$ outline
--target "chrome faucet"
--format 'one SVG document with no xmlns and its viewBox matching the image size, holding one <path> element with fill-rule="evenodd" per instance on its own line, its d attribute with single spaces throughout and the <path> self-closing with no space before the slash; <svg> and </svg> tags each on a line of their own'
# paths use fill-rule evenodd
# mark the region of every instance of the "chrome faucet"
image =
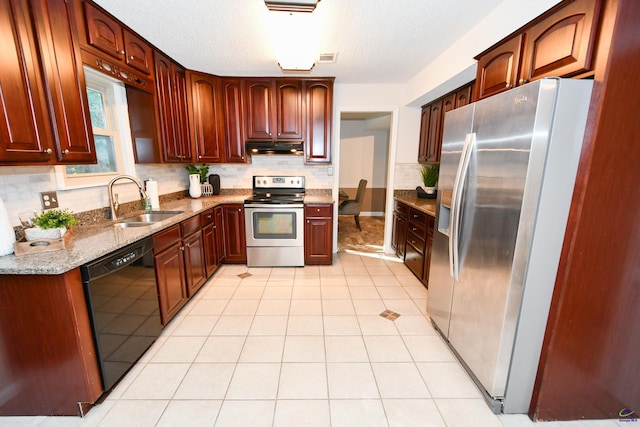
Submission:
<svg viewBox="0 0 640 427">
<path fill-rule="evenodd" d="M 119 207 L 118 194 L 113 194 L 113 186 L 116 181 L 123 179 L 127 179 L 131 181 L 137 185 L 140 193 L 141 199 L 144 200 L 148 197 L 142 185 L 139 180 L 132 176 L 128 175 L 118 175 L 109 181 L 108 186 L 108 192 L 110 205 L 111 215 L 111 220 L 116 220 Z"/>
</svg>

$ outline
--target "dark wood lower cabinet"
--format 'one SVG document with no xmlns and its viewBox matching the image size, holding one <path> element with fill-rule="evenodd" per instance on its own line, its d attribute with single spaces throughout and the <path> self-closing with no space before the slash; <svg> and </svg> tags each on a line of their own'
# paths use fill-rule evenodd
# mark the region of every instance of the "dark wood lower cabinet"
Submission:
<svg viewBox="0 0 640 427">
<path fill-rule="evenodd" d="M 102 385 L 80 272 L 77 268 L 60 275 L 3 275 L 0 282 L 0 416 L 23 415 L 79 415 L 79 407 L 95 403 L 102 393 Z"/>
<path fill-rule="evenodd" d="M 179 225 L 175 225 L 161 232 L 154 235 L 154 259 L 159 297 L 162 324 L 166 325 L 188 301 L 185 272 L 184 251 L 181 238 Z"/>
<path fill-rule="evenodd" d="M 305 205 L 305 226 L 304 239 L 305 265 L 332 265 L 333 243 L 333 204 L 314 204 L 312 205 Z"/>
<path fill-rule="evenodd" d="M 242 204 L 229 204 L 222 207 L 224 244 L 224 262 L 231 264 L 246 264 L 247 260 L 246 249 L 246 235 L 245 230 L 244 207 Z"/>
<path fill-rule="evenodd" d="M 425 286 L 428 286 L 428 282 L 434 224 L 434 218 L 426 213 L 409 206 L 396 200 L 394 206 L 392 236 L 392 246 L 397 256 L 403 259 L 405 264 Z"/>
</svg>

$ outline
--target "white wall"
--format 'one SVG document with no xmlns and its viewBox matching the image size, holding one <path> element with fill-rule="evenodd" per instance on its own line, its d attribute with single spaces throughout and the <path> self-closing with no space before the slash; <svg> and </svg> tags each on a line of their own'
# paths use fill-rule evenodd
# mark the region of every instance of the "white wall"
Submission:
<svg viewBox="0 0 640 427">
<path fill-rule="evenodd" d="M 361 178 L 368 181 L 367 188 L 385 188 L 388 163 L 388 146 L 389 132 L 380 130 L 370 130 L 366 120 L 341 120 L 341 127 L 340 156 L 342 160 L 340 164 L 339 183 L 339 188 L 356 188 Z"/>
</svg>

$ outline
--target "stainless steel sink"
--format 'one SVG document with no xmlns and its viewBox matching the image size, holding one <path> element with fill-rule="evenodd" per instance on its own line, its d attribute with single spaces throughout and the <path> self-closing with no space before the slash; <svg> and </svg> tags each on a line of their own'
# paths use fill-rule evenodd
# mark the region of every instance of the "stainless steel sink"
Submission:
<svg viewBox="0 0 640 427">
<path fill-rule="evenodd" d="M 183 213 L 183 211 L 158 211 L 154 212 L 146 213 L 131 217 L 119 220 L 114 225 L 122 228 L 135 227 L 139 227 L 148 226 L 162 221 L 172 217 L 179 214 Z"/>
</svg>

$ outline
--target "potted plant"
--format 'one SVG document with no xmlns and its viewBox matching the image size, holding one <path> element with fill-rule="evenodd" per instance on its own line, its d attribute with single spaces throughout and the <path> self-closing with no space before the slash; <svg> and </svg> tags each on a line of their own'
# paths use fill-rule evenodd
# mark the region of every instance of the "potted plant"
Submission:
<svg viewBox="0 0 640 427">
<path fill-rule="evenodd" d="M 199 167 L 193 164 L 191 164 L 185 167 L 188 171 L 190 175 L 193 174 L 198 174 L 200 183 L 201 184 L 207 183 L 206 182 L 209 169 L 209 166 L 204 164 L 203 163 L 201 167 Z"/>
<path fill-rule="evenodd" d="M 46 238 L 47 239 L 54 239 L 61 238 L 70 228 L 78 223 L 72 211 L 68 209 L 50 209 L 44 211 L 34 218 L 35 227 L 25 229 L 25 236 L 28 241 Z"/>
<path fill-rule="evenodd" d="M 439 173 L 439 165 L 426 165 L 421 168 L 420 172 L 423 183 L 425 188 L 418 187 L 418 197 L 427 198 L 435 198 L 436 192 L 436 186 L 438 181 Z M 425 196 L 421 196 L 422 193 Z"/>
</svg>

